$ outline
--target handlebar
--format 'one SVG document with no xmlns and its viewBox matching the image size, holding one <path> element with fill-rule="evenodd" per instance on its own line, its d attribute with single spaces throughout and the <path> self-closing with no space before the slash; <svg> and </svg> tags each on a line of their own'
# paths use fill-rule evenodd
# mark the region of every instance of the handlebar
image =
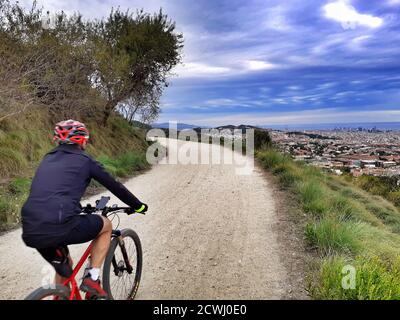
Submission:
<svg viewBox="0 0 400 320">
<path fill-rule="evenodd" d="M 110 206 L 111 207 L 106 206 L 106 205 L 110 199 L 110 197 L 104 197 L 104 196 L 100 198 L 102 199 L 96 200 L 96 207 L 94 207 L 90 204 L 88 204 L 84 207 L 82 208 L 82 212 L 89 214 L 91 214 L 97 212 L 101 212 L 102 216 L 108 217 L 107 216 L 108 214 L 114 212 L 119 211 L 123 211 L 128 214 L 129 214 L 133 213 L 131 207 L 120 207 L 116 205 Z M 140 214 L 144 214 L 146 213 L 142 213 Z"/>
</svg>

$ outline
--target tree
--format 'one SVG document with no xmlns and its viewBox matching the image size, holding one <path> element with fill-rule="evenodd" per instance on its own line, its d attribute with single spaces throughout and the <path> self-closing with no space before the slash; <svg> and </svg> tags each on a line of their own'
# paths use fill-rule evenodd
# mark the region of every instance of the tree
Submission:
<svg viewBox="0 0 400 320">
<path fill-rule="evenodd" d="M 168 85 L 167 78 L 172 68 L 180 62 L 181 58 L 180 53 L 182 46 L 182 35 L 175 32 L 175 24 L 161 11 L 157 14 L 152 15 L 138 11 L 134 17 L 130 12 L 123 13 L 119 9 L 113 10 L 106 21 L 98 21 L 91 23 L 89 36 L 92 47 L 92 56 L 94 60 L 94 72 L 91 78 L 93 85 L 102 95 L 106 100 L 103 113 L 103 123 L 105 124 L 111 113 L 121 107 L 120 103 L 134 107 L 128 113 L 130 117 L 144 106 L 154 106 L 148 110 L 156 111 L 154 104 L 162 93 L 164 87 Z M 142 114 L 148 114 L 143 109 Z"/>
<path fill-rule="evenodd" d="M 132 125 L 136 119 L 144 123 L 149 123 L 156 119 L 160 112 L 160 108 L 159 104 L 162 91 L 157 87 L 155 88 L 137 88 L 133 94 L 126 100 L 120 103 L 118 107 L 118 110 Z"/>
<path fill-rule="evenodd" d="M 272 141 L 269 132 L 266 130 L 260 129 L 256 129 L 254 132 L 254 147 L 256 150 L 269 148 L 270 147 L 272 146 Z"/>
<path fill-rule="evenodd" d="M 120 111 L 132 122 L 136 117 L 146 122 L 156 118 L 160 111 L 159 101 L 171 70 L 181 60 L 182 35 L 175 32 L 175 24 L 161 12 L 152 15 L 138 11 L 135 16 L 128 12 L 122 13 L 119 9 L 112 10 L 108 19 L 84 22 L 80 14 L 68 17 L 62 12 L 55 14 L 55 24 L 50 28 L 44 26 L 43 21 L 46 16 L 34 1 L 31 10 L 26 10 L 17 3 L 12 4 L 7 0 L 0 0 L 0 120 L 20 113 L 33 105 L 46 107 L 53 117 L 58 119 L 66 117 L 95 116 L 100 115 L 104 124 L 114 110 Z"/>
<path fill-rule="evenodd" d="M 92 107 L 96 100 L 95 90 L 91 88 L 89 78 L 93 71 L 90 58 L 87 54 L 86 33 L 86 27 L 80 15 L 75 15 L 68 18 L 61 12 L 56 15 L 55 24 L 52 29 L 43 28 L 42 20 L 43 14 L 42 10 L 36 7 L 36 2 L 33 3 L 32 7 L 28 12 L 17 4 L 11 4 L 7 1 L 1 0 L 0 5 L 0 50 L 1 54 L 0 65 L 0 96 L 8 101 L 9 112 L 3 118 L 19 113 L 33 105 L 45 105 L 54 116 L 59 118 L 75 116 Z"/>
</svg>

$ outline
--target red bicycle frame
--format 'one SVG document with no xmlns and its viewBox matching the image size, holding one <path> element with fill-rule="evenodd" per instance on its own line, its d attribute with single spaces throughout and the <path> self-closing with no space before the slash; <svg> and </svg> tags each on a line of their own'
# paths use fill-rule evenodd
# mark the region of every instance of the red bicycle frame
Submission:
<svg viewBox="0 0 400 320">
<path fill-rule="evenodd" d="M 73 270 L 73 272 L 71 276 L 62 284 L 67 287 L 71 286 L 71 291 L 70 295 L 69 300 L 82 300 L 82 296 L 81 296 L 77 282 L 75 279 L 76 276 L 89 256 L 93 245 L 92 241 L 86 250 Z"/>
</svg>

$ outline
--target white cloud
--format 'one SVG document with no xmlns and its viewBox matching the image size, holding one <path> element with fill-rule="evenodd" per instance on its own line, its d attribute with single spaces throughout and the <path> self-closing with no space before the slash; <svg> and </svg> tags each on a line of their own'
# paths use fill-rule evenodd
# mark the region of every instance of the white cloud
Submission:
<svg viewBox="0 0 400 320">
<path fill-rule="evenodd" d="M 365 82 L 362 80 L 354 80 L 349 82 L 353 85 L 361 84 Z"/>
<path fill-rule="evenodd" d="M 357 37 L 352 40 L 354 43 L 358 44 L 367 40 L 373 37 L 370 35 L 364 35 L 362 36 Z"/>
<path fill-rule="evenodd" d="M 294 91 L 301 90 L 302 88 L 301 86 L 293 85 L 291 86 L 290 86 L 285 87 L 289 90 Z"/>
<path fill-rule="evenodd" d="M 400 5 L 400 0 L 388 0 L 388 4 L 391 5 Z"/>
<path fill-rule="evenodd" d="M 208 105 L 228 106 L 236 105 L 237 104 L 234 100 L 230 99 L 222 98 L 218 98 L 220 99 L 215 99 L 207 100 L 206 103 Z"/>
<path fill-rule="evenodd" d="M 196 106 L 200 109 L 218 108 L 221 107 L 251 107 L 255 105 L 261 105 L 255 102 L 261 102 L 259 101 L 255 101 L 254 99 L 250 99 L 250 100 L 246 97 L 239 97 L 234 99 L 224 98 L 220 98 L 207 100 L 203 105 Z"/>
<path fill-rule="evenodd" d="M 205 78 L 214 77 L 237 76 L 251 72 L 270 70 L 279 67 L 277 64 L 270 63 L 266 61 L 258 60 L 241 60 L 237 58 L 228 57 L 226 56 L 224 61 L 217 65 L 213 65 L 198 61 L 194 62 L 187 62 L 182 65 L 178 65 L 173 71 L 181 78 Z"/>
<path fill-rule="evenodd" d="M 339 0 L 340 1 L 332 2 L 327 4 L 323 7 L 325 15 L 325 17 L 332 19 L 341 23 L 344 28 L 353 28 L 360 25 L 372 28 L 377 28 L 383 24 L 383 20 L 382 18 L 367 14 L 361 14 L 352 6 L 347 1 Z"/>
<path fill-rule="evenodd" d="M 183 65 L 177 66 L 174 70 L 175 73 L 177 73 L 179 77 L 183 78 L 190 77 L 195 77 L 214 76 L 219 75 L 219 76 L 228 74 L 231 70 L 230 68 L 221 66 L 214 66 L 199 62 L 188 62 Z"/>
<path fill-rule="evenodd" d="M 277 67 L 277 65 L 265 61 L 257 60 L 249 60 L 245 61 L 245 68 L 251 71 L 265 70 L 272 69 Z"/>
<path fill-rule="evenodd" d="M 330 89 L 336 86 L 338 84 L 335 82 L 328 82 L 320 84 L 314 89 L 318 91 L 323 91 L 329 89 Z"/>
<path fill-rule="evenodd" d="M 270 100 L 273 102 L 279 104 L 288 104 L 288 99 L 284 98 L 275 98 Z"/>
<path fill-rule="evenodd" d="M 348 47 L 353 50 L 363 50 L 364 48 L 363 44 L 373 37 L 370 35 L 363 35 L 354 38 L 348 43 Z"/>
</svg>

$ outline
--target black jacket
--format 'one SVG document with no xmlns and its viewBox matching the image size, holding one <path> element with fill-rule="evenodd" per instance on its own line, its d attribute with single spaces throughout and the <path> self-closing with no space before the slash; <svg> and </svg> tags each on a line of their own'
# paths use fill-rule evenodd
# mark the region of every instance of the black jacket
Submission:
<svg viewBox="0 0 400 320">
<path fill-rule="evenodd" d="M 29 196 L 21 211 L 23 232 L 23 238 L 30 237 L 48 235 L 48 236 L 55 235 L 62 237 L 75 227 L 79 219 L 70 219 L 81 212 L 81 208 L 80 201 L 88 185 L 92 178 L 100 183 L 127 205 L 133 208 L 139 208 L 142 204 L 132 193 L 105 171 L 101 164 L 94 160 L 77 146 L 64 144 L 59 146 L 47 154 L 41 162 L 33 179 Z"/>
</svg>

